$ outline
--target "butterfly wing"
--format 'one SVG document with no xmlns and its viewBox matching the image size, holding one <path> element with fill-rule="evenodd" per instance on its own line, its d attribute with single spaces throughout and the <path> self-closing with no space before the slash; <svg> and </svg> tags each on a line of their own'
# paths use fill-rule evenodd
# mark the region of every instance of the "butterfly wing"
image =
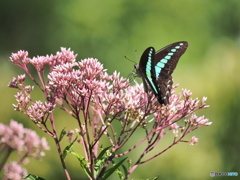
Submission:
<svg viewBox="0 0 240 180">
<path fill-rule="evenodd" d="M 159 91 L 157 89 L 154 83 L 156 81 L 154 75 L 152 71 L 152 64 L 154 60 L 155 56 L 155 51 L 153 47 L 148 47 L 144 52 L 141 57 L 139 65 L 135 65 L 136 72 L 138 75 L 138 76 L 142 77 L 145 92 L 149 92 L 150 90 L 154 91 L 154 94 L 158 94 Z"/>
<path fill-rule="evenodd" d="M 153 66 L 156 68 L 154 70 L 156 74 L 155 76 L 158 77 L 160 77 L 164 79 L 168 78 L 169 75 L 171 75 L 175 68 L 178 62 L 179 58 L 183 55 L 186 50 L 188 46 L 188 43 L 184 41 L 180 41 L 182 42 L 177 42 L 169 45 L 163 48 L 155 53 L 155 57 L 153 62 Z"/>
<path fill-rule="evenodd" d="M 160 50 L 155 53 L 155 57 L 152 66 L 153 67 L 152 72 L 154 75 L 153 81 L 159 91 L 157 95 L 158 100 L 160 104 L 169 104 L 169 98 L 173 83 L 171 74 L 172 74 L 178 62 L 179 58 L 183 55 L 186 50 L 188 46 L 188 43 L 184 41 L 180 41 L 182 42 L 177 42 L 169 45 Z"/>
<path fill-rule="evenodd" d="M 188 43 L 184 41 L 180 41 L 182 42 L 177 42 L 169 45 L 163 48 L 155 53 L 154 47 L 150 47 L 145 50 L 141 57 L 139 65 L 135 65 L 135 68 L 138 75 L 142 77 L 144 86 L 145 92 L 149 92 L 151 90 L 153 91 L 158 100 L 160 104 L 169 104 L 169 98 L 173 82 L 172 80 L 172 76 L 171 75 L 175 68 L 177 64 L 179 59 L 186 50 L 188 46 Z"/>
<path fill-rule="evenodd" d="M 157 94 L 156 95 L 159 103 L 162 104 L 166 105 L 169 104 L 169 98 L 171 94 L 172 85 L 173 83 L 171 74 L 167 79 L 161 80 L 160 77 L 157 81 L 156 85 L 159 90 L 159 93 Z"/>
</svg>

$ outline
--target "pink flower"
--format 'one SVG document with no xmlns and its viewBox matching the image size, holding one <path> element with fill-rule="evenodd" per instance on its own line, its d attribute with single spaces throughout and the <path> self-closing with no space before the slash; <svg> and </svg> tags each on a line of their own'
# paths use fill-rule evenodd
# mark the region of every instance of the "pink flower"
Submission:
<svg viewBox="0 0 240 180">
<path fill-rule="evenodd" d="M 22 167 L 16 162 L 12 162 L 4 166 L 4 169 L 5 179 L 14 180 L 20 180 L 24 177 L 22 176 L 26 176 L 27 174 L 27 170 Z"/>
<path fill-rule="evenodd" d="M 29 129 L 25 129 L 25 137 L 24 142 L 25 140 L 25 151 L 28 152 L 29 156 L 36 158 L 41 157 L 39 156 L 43 156 L 46 154 L 42 151 L 44 150 L 48 150 L 50 149 L 45 138 L 41 138 L 40 140 L 39 136 L 36 133 L 36 132 Z"/>
<path fill-rule="evenodd" d="M 170 125 L 170 129 L 178 129 L 180 127 L 176 124 L 178 123 L 174 123 Z"/>
<path fill-rule="evenodd" d="M 49 102 L 44 102 L 44 103 L 40 101 L 35 101 L 37 102 L 33 102 L 31 106 L 28 106 L 28 108 L 25 113 L 28 115 L 31 120 L 36 122 L 41 121 L 41 119 L 45 117 L 46 114 L 52 113 L 53 109 L 54 111 L 55 104 L 53 104 Z"/>
<path fill-rule="evenodd" d="M 9 127 L 2 124 L 0 124 L 1 130 L 0 134 L 1 136 L 0 140 L 0 144 L 6 144 L 9 148 L 14 149 L 21 151 L 23 150 L 24 142 L 24 129 L 22 124 L 19 124 L 15 121 L 11 120 Z"/>
<path fill-rule="evenodd" d="M 21 50 L 16 53 L 12 53 L 11 58 L 10 56 L 10 61 L 15 64 L 24 69 L 26 68 L 26 64 L 29 63 L 29 58 L 26 56 L 28 56 L 28 52 L 27 51 L 23 51 Z"/>
<path fill-rule="evenodd" d="M 204 116 L 197 117 L 195 114 L 193 115 L 187 120 L 185 120 L 185 122 L 190 124 L 192 126 L 208 126 L 212 124 L 212 122 L 209 122 L 208 119 L 204 118 Z"/>
<path fill-rule="evenodd" d="M 27 70 L 27 64 L 29 63 L 33 65 L 36 69 L 37 71 L 41 71 L 44 69 L 46 65 L 49 65 L 51 70 L 55 65 L 60 64 L 64 64 L 70 62 L 75 62 L 76 55 L 74 55 L 72 51 L 69 50 L 71 49 L 66 50 L 66 48 L 61 48 L 61 52 L 57 52 L 57 54 L 56 55 L 44 56 L 39 56 L 31 58 L 28 58 L 28 52 L 26 51 L 19 51 L 16 53 L 12 53 L 11 58 L 10 56 L 10 61 L 16 65 L 24 69 L 25 70 Z"/>
<path fill-rule="evenodd" d="M 191 141 L 189 141 L 190 145 L 196 145 L 196 143 L 197 143 L 199 138 L 196 138 L 194 135 L 191 139 Z"/>
<path fill-rule="evenodd" d="M 30 157 L 38 158 L 42 155 L 44 150 L 49 150 L 49 147 L 45 138 L 41 138 L 37 135 L 35 131 L 28 129 L 23 127 L 23 125 L 13 120 L 12 119 L 9 125 L 9 126 L 0 123 L 0 144 L 4 144 L 9 148 L 12 150 L 17 150 L 22 156 L 26 155 Z"/>
</svg>

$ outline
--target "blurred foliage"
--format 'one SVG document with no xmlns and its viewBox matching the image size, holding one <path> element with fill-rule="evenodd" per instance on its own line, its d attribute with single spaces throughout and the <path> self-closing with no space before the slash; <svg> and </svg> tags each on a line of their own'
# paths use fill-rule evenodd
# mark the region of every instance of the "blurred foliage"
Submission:
<svg viewBox="0 0 240 180">
<path fill-rule="evenodd" d="M 145 178 L 159 175 L 161 179 L 211 179 L 209 175 L 211 171 L 220 172 L 236 172 L 240 169 L 239 160 L 239 136 L 240 118 L 239 114 L 240 90 L 239 72 L 240 62 L 240 0 L 225 0 L 208 0 L 196 1 L 192 0 L 172 1 L 150 1 L 142 0 L 130 1 L 126 0 L 118 1 L 77 0 L 67 1 L 61 0 L 43 1 L 34 1 L 28 0 L 22 1 L 10 0 L 8 1 L 0 1 L 0 47 L 1 79 L 0 90 L 2 95 L 0 112 L 2 122 L 7 123 L 10 119 L 14 119 L 37 131 L 42 136 L 46 136 L 32 124 L 25 116 L 13 111 L 11 104 L 15 102 L 13 97 L 16 91 L 7 87 L 9 81 L 22 71 L 8 62 L 8 57 L 19 50 L 27 50 L 31 56 L 54 54 L 61 47 L 70 48 L 79 54 L 77 60 L 89 57 L 98 58 L 111 73 L 116 70 L 126 77 L 133 69 L 133 64 L 125 59 L 125 55 L 132 60 L 137 62 L 143 50 L 149 46 L 153 46 L 158 49 L 176 41 L 185 40 L 189 42 L 189 48 L 181 59 L 177 68 L 173 75 L 176 83 L 180 83 L 179 89 L 184 88 L 190 89 L 196 97 L 208 96 L 210 106 L 208 110 L 200 112 L 205 115 L 213 122 L 212 126 L 203 128 L 194 134 L 201 139 L 197 146 L 191 147 L 186 144 L 180 144 L 153 161 L 140 167 L 133 175 L 133 179 Z M 60 179 L 64 176 L 54 147 L 41 161 L 34 161 L 27 167 L 29 172 L 48 179 Z M 77 160 L 71 157 L 66 159 L 73 179 L 81 179 L 85 177 L 79 167 Z M 64 128 L 69 122 L 67 115 L 59 113 L 58 117 L 60 121 L 58 126 Z M 48 137 L 51 146 L 54 142 Z M 228 177 L 218 177 L 218 179 L 225 179 Z"/>
</svg>

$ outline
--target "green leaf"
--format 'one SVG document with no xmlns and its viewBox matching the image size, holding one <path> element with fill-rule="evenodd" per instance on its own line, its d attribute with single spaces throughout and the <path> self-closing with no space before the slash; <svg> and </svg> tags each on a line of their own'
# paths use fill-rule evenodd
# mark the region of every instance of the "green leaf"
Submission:
<svg viewBox="0 0 240 180">
<path fill-rule="evenodd" d="M 67 155 L 67 154 L 71 149 L 73 145 L 77 139 L 79 137 L 77 137 L 67 146 L 66 147 L 63 151 L 63 159 L 65 159 Z"/>
<path fill-rule="evenodd" d="M 116 164 L 111 168 L 107 170 L 104 174 L 102 178 L 102 180 L 106 180 L 109 176 L 115 172 L 115 169 L 116 171 L 118 167 L 123 164 L 123 163 L 127 158 L 128 157 L 125 158 Z"/>
<path fill-rule="evenodd" d="M 59 141 L 59 143 L 62 139 L 66 134 L 65 128 L 66 128 L 65 126 L 64 130 L 63 128 L 60 134 Z"/>
<path fill-rule="evenodd" d="M 128 165 L 128 169 L 124 164 L 121 165 L 122 169 L 121 171 L 119 167 L 115 172 L 118 174 L 119 178 L 119 179 L 123 180 L 127 179 L 128 171 L 129 167 Z M 112 163 L 115 164 L 115 163 L 112 159 Z"/>
<path fill-rule="evenodd" d="M 109 155 L 109 153 L 107 151 L 113 146 L 109 146 L 109 147 L 104 148 L 100 153 L 97 158 L 95 162 L 94 171 L 94 175 L 96 176 L 95 179 L 99 173 L 102 169 L 103 165 L 105 164 L 108 159 Z"/>
<path fill-rule="evenodd" d="M 88 176 L 90 178 L 92 178 L 91 172 L 89 170 L 87 165 L 90 163 L 86 160 L 86 158 L 82 156 L 77 153 L 75 153 L 75 152 L 71 150 L 66 152 L 73 154 L 75 156 L 76 156 L 80 163 L 80 165 Z"/>
<path fill-rule="evenodd" d="M 32 174 L 28 174 L 28 175 L 23 177 L 23 179 L 34 180 L 46 180 L 38 176 Z"/>
<path fill-rule="evenodd" d="M 145 179 L 146 180 L 157 180 L 159 176 L 154 177 Z"/>
<path fill-rule="evenodd" d="M 125 178 L 126 176 L 127 178 L 128 171 L 129 167 L 128 169 L 125 165 L 122 165 L 123 170 Z"/>
<path fill-rule="evenodd" d="M 115 172 L 118 174 L 119 178 L 119 179 L 123 180 L 127 178 L 124 178 L 124 176 L 121 170 L 118 168 L 118 170 L 117 168 Z M 126 176 L 125 175 L 125 177 L 126 177 Z"/>
<path fill-rule="evenodd" d="M 107 147 L 101 151 L 102 152 L 98 155 L 97 159 L 102 159 L 102 158 L 105 154 L 107 150 L 111 148 L 113 146 L 108 146 L 110 147 Z"/>
</svg>

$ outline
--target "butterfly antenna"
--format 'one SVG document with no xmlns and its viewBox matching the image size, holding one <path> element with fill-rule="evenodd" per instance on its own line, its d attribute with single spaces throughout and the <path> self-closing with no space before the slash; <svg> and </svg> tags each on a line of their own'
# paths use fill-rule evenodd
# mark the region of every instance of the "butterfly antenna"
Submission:
<svg viewBox="0 0 240 180">
<path fill-rule="evenodd" d="M 131 62 L 134 62 L 132 63 L 136 64 L 136 62 L 128 58 L 126 57 L 128 56 L 124 56 L 124 58 Z"/>
<path fill-rule="evenodd" d="M 131 84 L 136 76 L 136 70 L 135 69 L 130 73 L 129 74 L 127 78 L 129 79 L 129 80 Z M 136 62 L 128 58 L 126 57 L 128 56 L 124 56 L 126 60 L 127 59 L 129 61 L 135 63 L 133 64 L 138 64 Z M 135 50 L 135 55 L 137 60 L 137 50 Z"/>
</svg>

